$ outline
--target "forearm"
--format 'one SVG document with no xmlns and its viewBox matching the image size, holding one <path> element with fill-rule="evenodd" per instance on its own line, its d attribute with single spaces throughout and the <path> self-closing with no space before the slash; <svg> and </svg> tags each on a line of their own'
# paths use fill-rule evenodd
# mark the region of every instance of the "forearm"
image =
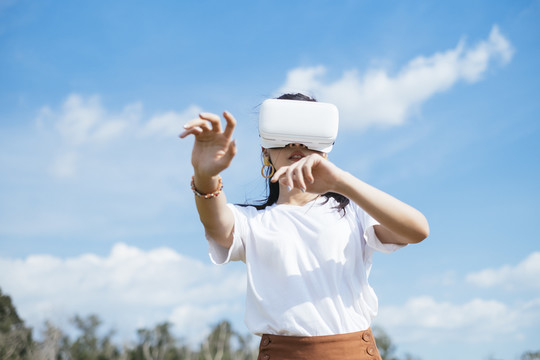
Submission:
<svg viewBox="0 0 540 360">
<path fill-rule="evenodd" d="M 429 226 L 425 217 L 421 212 L 386 193 L 360 180 L 344 170 L 336 183 L 336 187 L 335 191 L 347 197 L 357 204 L 376 220 L 380 223 L 383 228 L 382 231 L 377 232 L 383 242 L 400 243 L 418 243 L 427 237 L 429 233 Z"/>
<path fill-rule="evenodd" d="M 223 189 L 217 196 L 206 199 L 201 197 L 195 196 L 195 200 L 200 219 L 204 227 L 207 234 L 214 240 L 224 247 L 228 248 L 232 245 L 234 222 L 234 216 L 227 205 L 227 200 Z M 219 180 L 218 176 L 211 177 L 199 175 L 195 172 L 194 179 L 194 185 L 198 192 L 202 194 L 207 194 L 215 192 L 218 188 Z"/>
</svg>

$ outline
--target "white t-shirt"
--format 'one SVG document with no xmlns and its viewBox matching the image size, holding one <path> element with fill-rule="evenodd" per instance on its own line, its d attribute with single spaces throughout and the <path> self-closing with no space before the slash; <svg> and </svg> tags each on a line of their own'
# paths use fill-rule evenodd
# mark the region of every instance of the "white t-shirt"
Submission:
<svg viewBox="0 0 540 360">
<path fill-rule="evenodd" d="M 320 197 L 302 206 L 284 205 L 273 205 L 263 210 L 258 210 L 251 206 L 245 207 L 229 204 L 235 217 L 233 245 L 228 250 L 209 238 L 209 256 L 216 265 L 241 260 L 247 264 L 247 288 L 245 322 L 249 330 L 255 334 L 271 334 L 297 336 L 316 336 L 348 333 L 367 329 L 377 312 L 378 306 L 377 298 L 368 281 L 374 251 L 391 252 L 403 246 L 381 243 L 375 234 L 373 226 L 379 223 L 353 202 L 347 206 L 345 215 L 333 208 L 338 203 L 331 197 L 325 205 L 326 197 Z"/>
</svg>

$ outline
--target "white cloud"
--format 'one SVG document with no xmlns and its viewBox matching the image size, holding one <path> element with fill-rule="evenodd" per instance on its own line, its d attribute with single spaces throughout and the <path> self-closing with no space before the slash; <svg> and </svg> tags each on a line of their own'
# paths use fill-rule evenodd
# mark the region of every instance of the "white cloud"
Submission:
<svg viewBox="0 0 540 360">
<path fill-rule="evenodd" d="M 509 290 L 533 290 L 533 296 L 510 303 L 496 299 L 487 299 L 475 298 L 463 303 L 455 303 L 447 301 L 438 301 L 431 296 L 421 296 L 412 298 L 402 305 L 382 306 L 376 322 L 388 331 L 397 342 L 410 343 L 427 341 L 438 344 L 450 341 L 457 341 L 473 343 L 490 342 L 502 337 L 513 340 L 522 340 L 527 338 L 528 334 L 538 331 L 538 325 L 540 321 L 540 298 L 538 294 L 540 273 L 540 252 L 534 252 L 515 266 L 506 265 L 496 269 L 487 269 L 466 275 L 466 282 L 481 287 L 497 287 Z M 457 284 L 454 273 L 449 273 L 451 277 L 450 286 Z"/>
<path fill-rule="evenodd" d="M 170 111 L 154 115 L 145 123 L 140 123 L 142 115 L 142 104 L 138 102 L 126 105 L 120 113 L 115 114 L 108 111 L 103 107 L 100 97 L 96 95 L 87 97 L 76 94 L 70 94 L 63 103 L 59 111 L 54 111 L 48 106 L 43 106 L 40 110 L 36 119 L 38 126 L 43 127 L 45 121 L 54 122 L 57 130 L 65 142 L 72 145 L 81 145 L 87 143 L 99 143 L 111 141 L 121 136 L 129 130 L 146 136 L 151 135 L 174 136 L 179 135 L 183 130 L 183 124 L 197 116 L 202 110 L 198 105 L 192 105 L 180 112 Z"/>
<path fill-rule="evenodd" d="M 175 137 L 181 133 L 186 122 L 197 116 L 203 110 L 198 106 L 192 105 L 180 112 L 170 111 L 152 116 L 147 122 L 141 121 L 143 115 L 141 102 L 137 102 L 126 105 L 120 112 L 112 112 L 106 109 L 97 95 L 85 97 L 78 94 L 69 94 L 57 111 L 47 104 L 40 109 L 36 118 L 36 127 L 42 131 L 51 129 L 60 139 L 57 145 L 60 153 L 52 161 L 49 168 L 49 173 L 58 178 L 72 178 L 76 176 L 81 162 L 86 160 L 82 154 L 90 149 L 96 149 L 101 146 L 124 140 L 139 142 L 150 136 L 158 136 Z"/>
<path fill-rule="evenodd" d="M 499 301 L 493 300 L 474 299 L 464 304 L 454 304 L 450 302 L 438 302 L 430 296 L 414 297 L 401 306 L 386 306 L 381 308 L 377 321 L 395 337 L 397 342 L 404 342 L 427 341 L 434 343 L 438 343 L 450 341 L 464 341 L 473 343 L 493 340 L 501 336 L 511 336 L 514 340 L 523 337 L 527 332 L 528 328 L 537 324 L 540 317 L 540 298 L 531 301 L 510 306 Z"/>
<path fill-rule="evenodd" d="M 145 125 L 142 130 L 142 134 L 145 135 L 159 134 L 163 136 L 178 136 L 183 130 L 183 125 L 197 116 L 203 110 L 196 105 L 192 105 L 180 113 L 178 113 L 171 111 L 153 116 Z"/>
<path fill-rule="evenodd" d="M 83 234 L 109 239 L 123 239 L 132 237 L 153 236 L 177 230 L 178 223 L 170 221 L 169 216 L 175 216 L 179 213 L 194 213 L 189 207 L 193 204 L 188 184 L 182 187 L 182 179 L 189 179 L 192 174 L 189 158 L 193 143 L 178 138 L 179 132 L 165 139 L 165 131 L 143 134 L 152 117 L 141 116 L 141 104 L 135 103 L 120 107 L 118 111 L 102 105 L 98 96 L 90 97 L 73 94 L 61 100 L 58 105 L 43 106 L 35 118 L 35 131 L 20 133 L 1 144 L 8 150 L 2 154 L 2 163 L 9 173 L 15 188 L 5 193 L 2 204 L 5 210 L 0 218 L 0 233 L 12 236 L 71 237 Z M 179 114 L 187 113 L 196 107 L 187 107 Z M 189 199 L 187 208 L 184 199 Z M 177 125 L 182 128 L 183 122 Z"/>
<path fill-rule="evenodd" d="M 510 43 L 500 32 L 497 26 L 493 26 L 488 39 L 480 42 L 472 48 L 467 48 L 464 41 L 460 41 L 455 48 L 427 57 L 420 56 L 412 60 L 393 77 L 386 70 L 378 68 L 369 69 L 363 74 L 355 69 L 344 72 L 341 78 L 333 82 L 327 83 L 321 80 L 327 69 L 322 66 L 292 69 L 288 74 L 285 84 L 279 89 L 279 93 L 299 91 L 310 94 L 316 94 L 319 100 L 335 103 L 340 110 L 342 124 L 347 127 L 360 129 L 372 125 L 392 126 L 401 124 L 424 102 L 436 94 L 447 90 L 460 81 L 473 82 L 479 81 L 493 60 L 497 59 L 504 65 L 511 61 L 514 51 Z"/>
<path fill-rule="evenodd" d="M 0 258 L 0 280 L 3 292 L 12 296 L 20 314 L 30 325 L 39 328 L 47 318 L 54 322 L 79 314 L 97 313 L 109 326 L 114 326 L 122 337 L 134 336 L 136 328 L 143 326 L 150 327 L 167 320 L 171 321 L 180 334 L 195 341 L 194 336 L 202 336 L 207 333 L 209 327 L 224 318 L 228 319 L 241 312 L 245 283 L 244 272 L 206 264 L 180 254 L 169 248 L 160 248 L 146 251 L 118 242 L 107 256 L 87 254 L 65 259 L 47 255 L 34 255 L 19 260 Z"/>
<path fill-rule="evenodd" d="M 53 119 L 56 128 L 66 143 L 73 145 L 79 145 L 90 142 L 95 143 L 106 142 L 114 139 L 120 136 L 141 117 L 142 107 L 140 103 L 129 104 L 118 114 L 111 114 L 103 107 L 99 96 L 92 96 L 85 98 L 77 94 L 70 94 L 62 105 L 60 111 L 56 112 L 52 111 L 48 106 L 43 107 L 40 113 L 41 118 L 45 115 Z"/>
<path fill-rule="evenodd" d="M 59 154 L 53 159 L 49 169 L 50 174 L 58 178 L 73 178 L 76 174 L 81 160 L 80 151 L 81 146 L 107 143 L 118 138 L 123 135 L 139 121 L 142 113 L 142 105 L 139 103 L 127 104 L 119 114 L 111 114 L 103 107 L 99 96 L 91 96 L 86 98 L 77 94 L 70 94 L 56 111 L 49 106 L 44 106 L 40 109 L 36 118 L 36 124 L 38 128 L 48 130 L 51 126 L 56 131 L 60 138 L 58 145 L 61 149 Z"/>
<path fill-rule="evenodd" d="M 507 265 L 503 266 L 497 269 L 487 269 L 466 275 L 466 281 L 477 286 L 486 288 L 491 287 L 500 287 L 507 290 L 527 289 L 540 290 L 540 252 L 534 252 L 516 266 Z"/>
</svg>

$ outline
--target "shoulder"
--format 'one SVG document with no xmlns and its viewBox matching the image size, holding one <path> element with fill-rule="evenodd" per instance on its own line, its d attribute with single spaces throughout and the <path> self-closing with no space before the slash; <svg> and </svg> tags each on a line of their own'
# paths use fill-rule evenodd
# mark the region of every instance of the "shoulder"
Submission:
<svg viewBox="0 0 540 360">
<path fill-rule="evenodd" d="M 267 211 L 267 208 L 263 209 L 257 209 L 257 207 L 252 205 L 234 204 L 229 203 L 228 205 L 235 215 L 240 215 L 246 217 L 253 217 L 263 213 Z"/>
<path fill-rule="evenodd" d="M 366 211 L 353 201 L 349 201 L 341 210 L 340 207 L 340 202 L 333 198 L 328 198 L 328 202 L 324 205 L 332 209 L 332 211 L 339 212 L 340 216 L 345 219 L 351 222 L 359 224 L 364 229 L 371 225 L 375 222 L 374 220 Z"/>
<path fill-rule="evenodd" d="M 357 216 L 358 214 L 359 207 L 349 199 L 345 197 L 338 194 L 333 194 L 329 196 L 321 196 L 320 203 L 323 206 L 328 209 L 339 213 L 342 217 L 346 217 Z"/>
</svg>

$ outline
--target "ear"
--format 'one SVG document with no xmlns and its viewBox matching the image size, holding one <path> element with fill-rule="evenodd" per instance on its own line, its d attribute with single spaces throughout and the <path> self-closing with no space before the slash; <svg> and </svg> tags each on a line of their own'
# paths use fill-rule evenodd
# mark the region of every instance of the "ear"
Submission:
<svg viewBox="0 0 540 360">
<path fill-rule="evenodd" d="M 263 157 L 267 157 L 269 158 L 270 156 L 267 148 L 261 147 L 262 151 Z"/>
</svg>

